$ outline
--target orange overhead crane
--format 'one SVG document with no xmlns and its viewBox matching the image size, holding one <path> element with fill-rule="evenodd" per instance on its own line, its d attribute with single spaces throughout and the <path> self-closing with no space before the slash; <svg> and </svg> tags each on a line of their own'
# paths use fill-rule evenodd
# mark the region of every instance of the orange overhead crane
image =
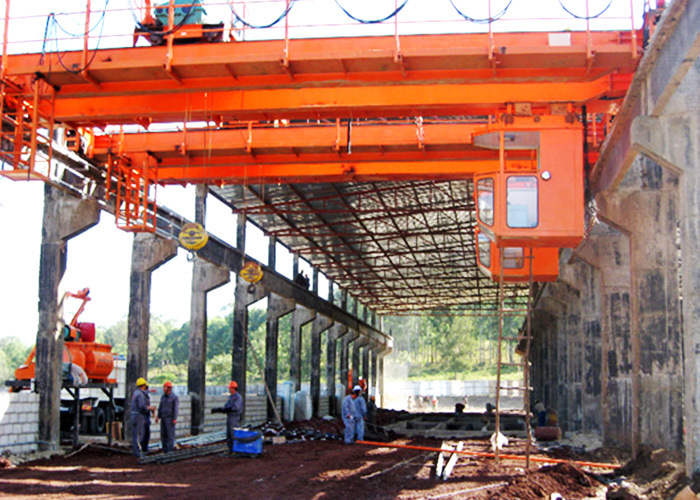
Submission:
<svg viewBox="0 0 700 500">
<path fill-rule="evenodd" d="M 2 119 L 12 125 L 0 133 L 5 144 L 3 175 L 13 178 L 40 178 L 51 181 L 49 172 L 37 172 L 34 155 L 38 152 L 49 159 L 54 125 L 84 131 L 89 140 L 82 153 L 103 170 L 105 184 L 117 198 L 117 205 L 132 206 L 132 213 L 141 223 L 126 222 L 124 228 L 143 231 L 153 227 L 143 216 L 155 208 L 149 192 L 155 184 L 181 183 L 310 182 L 466 178 L 498 171 L 538 170 L 531 152 L 511 152 L 503 163 L 498 152 L 475 143 L 474 138 L 485 128 L 572 131 L 582 137 L 584 129 L 579 120 L 585 109 L 592 124 L 589 143 L 600 144 L 604 125 L 623 98 L 638 60 L 641 36 L 635 31 L 594 32 L 556 33 L 484 33 L 398 36 L 276 40 L 100 49 L 89 52 L 87 27 L 83 50 L 59 53 L 7 55 L 7 40 L 2 61 Z M 177 132 L 149 132 L 156 123 L 180 123 Z M 144 127 L 139 133 L 124 132 L 131 124 Z M 582 153 L 580 140 L 570 144 Z"/>
</svg>

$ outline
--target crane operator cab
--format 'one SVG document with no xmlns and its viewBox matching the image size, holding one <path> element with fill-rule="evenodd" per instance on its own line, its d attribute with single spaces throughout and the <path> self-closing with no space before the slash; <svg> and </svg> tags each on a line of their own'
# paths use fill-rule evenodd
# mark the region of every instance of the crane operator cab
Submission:
<svg viewBox="0 0 700 500">
<path fill-rule="evenodd" d="M 477 209 L 477 222 L 482 234 L 494 242 L 496 247 L 527 247 L 573 248 L 578 245 L 584 235 L 584 184 L 583 161 L 583 133 L 579 123 L 567 124 L 562 122 L 559 128 L 546 128 L 538 130 L 518 130 L 506 124 L 473 137 L 474 145 L 498 151 L 500 170 L 475 176 L 475 198 Z"/>
<path fill-rule="evenodd" d="M 506 247 L 498 248 L 492 240 L 482 233 L 477 226 L 476 230 L 477 250 L 477 263 L 481 271 L 497 283 L 503 275 L 503 281 L 509 283 L 528 283 L 532 272 L 532 281 L 544 281 L 551 282 L 556 281 L 558 274 L 558 267 L 559 249 L 550 247 Z"/>
</svg>

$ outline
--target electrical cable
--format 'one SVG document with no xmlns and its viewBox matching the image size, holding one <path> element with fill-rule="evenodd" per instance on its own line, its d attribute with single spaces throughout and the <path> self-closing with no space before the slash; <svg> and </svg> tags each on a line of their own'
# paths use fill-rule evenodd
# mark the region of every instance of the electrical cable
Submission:
<svg viewBox="0 0 700 500">
<path fill-rule="evenodd" d="M 594 19 L 599 17 L 603 14 L 609 9 L 611 5 L 613 0 L 609 0 L 607 6 L 602 9 L 599 13 L 591 16 L 580 16 L 572 12 L 563 4 L 562 0 L 558 0 L 559 3 L 563 10 L 573 17 L 577 19 L 583 20 L 587 20 Z"/>
<path fill-rule="evenodd" d="M 67 35 L 73 37 L 81 37 L 85 35 L 84 32 L 76 34 L 70 32 L 63 28 L 56 18 L 56 14 L 53 12 L 48 15 L 54 18 L 54 21 L 57 27 Z M 104 20 L 109 2 L 109 0 L 105 0 L 105 5 L 102 11 L 100 18 L 93 27 L 88 30 L 88 33 L 92 33 L 100 24 Z M 64 15 L 63 13 L 58 15 Z"/>
<path fill-rule="evenodd" d="M 509 0 L 509 1 L 501 11 L 493 16 L 488 18 L 474 18 L 463 13 L 455 4 L 453 0 L 448 0 L 457 13 L 466 20 L 473 23 L 478 24 L 486 24 L 500 20 L 506 13 L 510 7 L 513 0 Z"/>
<path fill-rule="evenodd" d="M 339 0 L 335 0 L 336 5 L 349 17 L 353 20 L 363 24 L 376 24 L 384 22 L 396 16 L 405 6 L 408 2 L 408 0 L 403 0 L 402 4 L 397 7 L 392 13 L 380 19 L 371 20 L 367 20 L 359 18 L 353 15 L 340 4 Z"/>
<path fill-rule="evenodd" d="M 232 13 L 238 22 L 242 23 L 245 27 L 256 29 L 263 29 L 272 27 L 278 23 L 287 16 L 290 11 L 296 0 L 291 0 L 281 15 L 271 23 L 264 25 L 255 25 L 248 22 L 238 15 L 233 6 L 231 0 L 227 1 Z"/>
</svg>

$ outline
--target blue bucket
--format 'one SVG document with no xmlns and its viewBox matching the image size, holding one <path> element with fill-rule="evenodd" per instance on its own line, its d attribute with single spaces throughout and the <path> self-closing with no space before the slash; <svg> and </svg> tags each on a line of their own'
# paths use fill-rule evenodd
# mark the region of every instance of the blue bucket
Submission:
<svg viewBox="0 0 700 500">
<path fill-rule="evenodd" d="M 234 435 L 233 452 L 238 453 L 254 455 L 258 455 L 262 454 L 262 433 L 257 431 L 251 431 L 236 429 L 234 429 Z"/>
</svg>

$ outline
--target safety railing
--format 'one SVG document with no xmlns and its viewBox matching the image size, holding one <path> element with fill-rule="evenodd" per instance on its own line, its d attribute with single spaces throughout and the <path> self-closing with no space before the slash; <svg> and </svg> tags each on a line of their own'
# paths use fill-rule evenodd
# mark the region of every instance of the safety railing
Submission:
<svg viewBox="0 0 700 500">
<path fill-rule="evenodd" d="M 16 0 L 5 0 L 3 24 L 3 54 L 64 52 L 82 50 L 84 68 L 95 58 L 97 49 L 161 44 L 182 37 L 195 42 L 199 38 L 204 41 L 284 40 L 310 38 L 376 36 L 395 36 L 400 48 L 400 37 L 406 35 L 452 33 L 489 33 L 493 35 L 509 32 L 630 31 L 630 50 L 637 50 L 636 31 L 642 28 L 648 13 L 664 3 L 657 0 L 540 0 L 536 2 L 525 0 L 489 0 L 485 2 L 465 0 L 163 0 L 152 4 L 150 0 L 84 0 L 83 9 L 77 7 L 78 2 L 23 2 Z"/>
</svg>

